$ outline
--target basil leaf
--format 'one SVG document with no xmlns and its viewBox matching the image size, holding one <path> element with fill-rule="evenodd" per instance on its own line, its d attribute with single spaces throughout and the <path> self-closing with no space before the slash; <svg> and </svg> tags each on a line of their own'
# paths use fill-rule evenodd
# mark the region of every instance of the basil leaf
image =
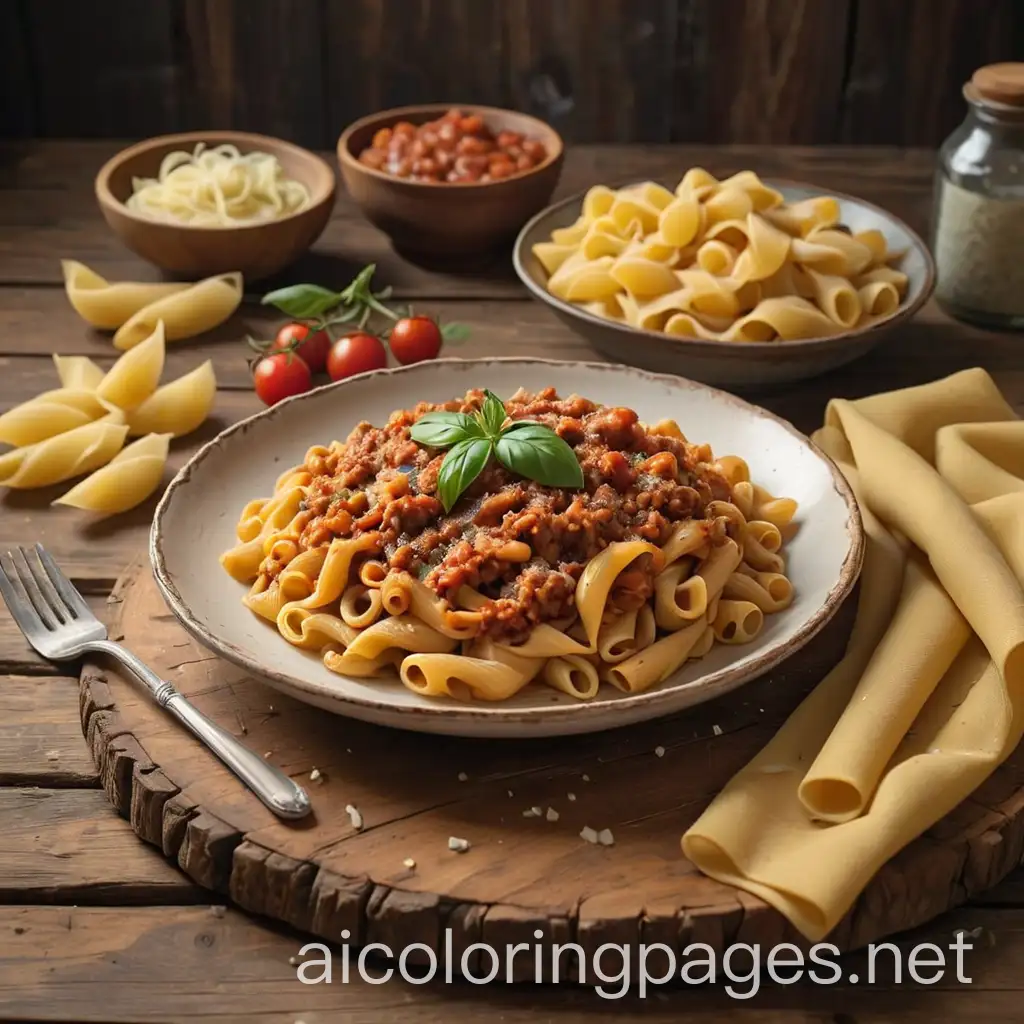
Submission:
<svg viewBox="0 0 1024 1024">
<path fill-rule="evenodd" d="M 499 462 L 511 471 L 546 486 L 581 489 L 584 484 L 582 469 L 573 449 L 554 432 L 541 424 L 527 422 L 502 434 L 495 446 L 495 453 Z"/>
<path fill-rule="evenodd" d="M 263 296 L 261 304 L 274 306 L 289 316 L 301 319 L 312 319 L 320 316 L 329 309 L 339 304 L 342 300 L 342 295 L 316 285 L 306 284 L 298 284 L 273 291 Z"/>
<path fill-rule="evenodd" d="M 410 436 L 417 443 L 438 448 L 446 448 L 466 439 L 484 436 L 481 426 L 468 414 L 456 412 L 432 412 L 424 415 L 411 427 Z"/>
<path fill-rule="evenodd" d="M 488 462 L 492 448 L 492 442 L 484 438 L 471 438 L 458 442 L 448 453 L 443 460 L 438 477 L 437 491 L 446 512 L 450 511 L 466 488 L 477 478 Z"/>
<path fill-rule="evenodd" d="M 496 439 L 506 418 L 505 405 L 491 390 L 485 390 L 485 399 L 481 411 L 481 417 L 483 425 L 489 436 Z"/>
<path fill-rule="evenodd" d="M 441 325 L 441 332 L 444 343 L 457 343 L 465 340 L 469 338 L 471 333 L 470 328 L 464 324 L 451 322 L 453 323 L 445 323 Z"/>
</svg>

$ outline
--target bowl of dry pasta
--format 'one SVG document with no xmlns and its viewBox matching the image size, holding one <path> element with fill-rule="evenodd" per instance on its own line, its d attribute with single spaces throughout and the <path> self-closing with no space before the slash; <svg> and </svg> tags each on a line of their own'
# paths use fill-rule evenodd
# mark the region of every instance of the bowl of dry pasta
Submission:
<svg viewBox="0 0 1024 1024">
<path fill-rule="evenodd" d="M 302 702 L 379 724 L 435 733 L 513 738 L 591 732 L 670 714 L 738 687 L 800 650 L 836 614 L 857 579 L 863 552 L 862 527 L 853 494 L 835 465 L 792 426 L 768 412 L 701 384 L 621 366 L 500 358 L 485 360 L 441 360 L 367 373 L 289 399 L 231 427 L 197 453 L 170 485 L 155 514 L 150 549 L 156 580 L 172 611 L 199 642 Z"/>
<path fill-rule="evenodd" d="M 292 263 L 317 240 L 330 218 L 335 198 L 335 180 L 330 165 L 314 153 L 281 139 L 243 132 L 224 131 L 184 133 L 151 138 L 120 151 L 98 171 L 94 188 L 104 219 L 130 250 L 174 276 L 196 278 L 241 271 L 247 281 L 266 278 Z"/>
<path fill-rule="evenodd" d="M 720 181 L 701 168 L 689 169 L 674 187 L 648 181 L 612 188 L 599 184 L 536 215 L 518 235 L 513 258 L 517 274 L 530 291 L 598 350 L 616 360 L 660 372 L 672 372 L 720 386 L 751 387 L 805 379 L 853 361 L 881 341 L 887 330 L 907 320 L 927 301 L 935 282 L 934 264 L 925 243 L 901 220 L 864 200 L 804 184 L 763 180 L 747 169 Z"/>
</svg>

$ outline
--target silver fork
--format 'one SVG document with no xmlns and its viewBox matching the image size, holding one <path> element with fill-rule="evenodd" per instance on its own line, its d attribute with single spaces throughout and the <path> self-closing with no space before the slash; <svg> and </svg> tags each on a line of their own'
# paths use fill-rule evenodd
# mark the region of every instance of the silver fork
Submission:
<svg viewBox="0 0 1024 1024">
<path fill-rule="evenodd" d="M 225 764 L 279 817 L 291 820 L 306 816 L 312 808 L 307 794 L 296 782 L 255 754 L 197 710 L 170 683 L 161 679 L 127 649 L 109 640 L 106 628 L 93 614 L 83 598 L 40 544 L 31 549 L 17 548 L 0 557 L 0 591 L 14 619 L 33 648 L 50 661 L 74 660 L 89 651 L 113 656 L 148 688 L 156 702 L 180 721 Z"/>
</svg>

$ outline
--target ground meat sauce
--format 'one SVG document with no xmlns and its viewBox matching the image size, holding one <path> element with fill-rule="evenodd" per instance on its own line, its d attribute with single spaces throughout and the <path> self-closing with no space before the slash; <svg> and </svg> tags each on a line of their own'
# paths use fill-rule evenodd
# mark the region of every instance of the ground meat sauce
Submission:
<svg viewBox="0 0 1024 1024">
<path fill-rule="evenodd" d="M 712 463 L 711 449 L 644 427 L 631 409 L 602 406 L 575 395 L 562 399 L 550 388 L 531 394 L 521 390 L 505 403 L 509 418 L 535 420 L 554 430 L 573 448 L 584 472 L 584 491 L 546 487 L 511 473 L 492 459 L 447 515 L 435 491 L 444 451 L 419 445 L 410 438 L 410 427 L 425 413 L 436 411 L 474 412 L 483 405 L 484 392 L 473 389 L 462 399 L 395 412 L 383 428 L 360 422 L 343 445 L 311 450 L 304 467 L 313 475 L 304 504 L 300 549 L 319 547 L 336 537 L 379 531 L 388 568 L 413 574 L 444 599 L 453 601 L 461 585 L 469 585 L 490 599 L 483 607 L 482 633 L 508 643 L 524 642 L 535 624 L 570 619 L 574 613 L 574 588 L 586 564 L 610 543 L 633 538 L 663 544 L 676 522 L 705 518 L 709 501 L 730 499 L 730 484 Z M 645 556 L 619 576 L 610 600 L 621 611 L 639 607 L 652 594 L 654 567 Z M 514 540 L 529 546 L 529 557 L 518 562 L 503 559 Z M 708 533 L 721 532 L 724 523 L 708 519 Z"/>
</svg>

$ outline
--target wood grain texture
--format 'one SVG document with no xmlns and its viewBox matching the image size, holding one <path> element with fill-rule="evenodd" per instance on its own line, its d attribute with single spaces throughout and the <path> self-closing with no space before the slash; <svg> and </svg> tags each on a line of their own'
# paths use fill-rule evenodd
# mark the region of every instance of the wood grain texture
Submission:
<svg viewBox="0 0 1024 1024">
<path fill-rule="evenodd" d="M 11 0 L 3 6 L 25 21 L 24 42 L 13 51 L 34 54 L 23 77 L 38 117 L 32 126 L 51 136 L 133 136 L 193 127 L 244 128 L 327 148 L 350 120 L 378 109 L 426 101 L 491 103 L 535 112 L 577 142 L 832 142 L 938 144 L 961 105 L 958 88 L 974 66 L 1019 56 L 1021 24 L 1016 0 L 680 0 L 342 0 L 297 4 L 281 0 L 158 0 L 139 10 L 127 0 L 106 0 L 103 19 L 61 0 Z"/>
<path fill-rule="evenodd" d="M 884 1024 L 896 1020 L 913 1024 L 955 1024 L 968 1019 L 1004 1024 L 1020 1020 L 1014 1004 L 1024 986 L 1012 965 L 1024 958 L 1024 914 L 1019 911 L 962 911 L 948 917 L 943 926 L 921 929 L 896 940 L 905 961 L 912 943 L 930 941 L 947 951 L 953 929 L 980 930 L 975 949 L 963 958 L 972 986 L 957 985 L 953 971 L 930 990 L 895 982 L 890 957 L 878 956 L 873 984 L 867 986 L 868 961 L 862 953 L 843 959 L 846 975 L 857 973 L 861 984 L 815 985 L 805 981 L 786 987 L 764 984 L 752 999 L 730 999 L 722 984 L 687 988 L 652 987 L 645 998 L 602 999 L 590 987 L 493 984 L 485 987 L 435 982 L 413 986 L 398 979 L 376 986 L 360 979 L 353 963 L 348 983 L 340 981 L 342 952 L 334 946 L 332 983 L 305 986 L 296 979 L 302 938 L 285 930 L 268 928 L 233 910 L 209 907 L 150 907 L 126 908 L 25 906 L 0 908 L 0 1001 L 7 1019 L 148 1022 L 167 1021 L 218 1024 L 226 1020 L 260 1024 L 343 1021 L 347 1024 L 373 1024 L 384 1019 L 405 1024 L 436 1024 L 492 1018 L 511 1024 L 558 1020 L 559 1024 L 612 1024 L 637 1017 L 655 1024 L 691 1024 L 711 1020 L 725 1024 Z M 989 940 L 997 942 L 1006 959 L 992 958 Z M 384 966 L 374 963 L 368 971 L 379 978 Z"/>
<path fill-rule="evenodd" d="M 855 22 L 850 38 L 850 61 L 844 93 L 841 124 L 843 141 L 853 141 L 870 135 L 877 143 L 912 145 L 937 145 L 965 118 L 967 108 L 960 91 L 975 69 L 990 62 L 1020 60 L 1024 38 L 1024 10 L 1021 5 L 1000 0 L 979 0 L 969 3 L 908 0 L 895 4 L 886 0 L 858 0 L 854 6 Z M 909 53 L 929 54 L 927 59 L 908 58 Z"/>
<path fill-rule="evenodd" d="M 129 647 L 212 717 L 285 772 L 308 781 L 314 817 L 295 825 L 276 820 L 213 756 L 172 723 L 117 672 L 86 665 L 82 677 L 83 726 L 109 798 L 142 838 L 158 846 L 200 885 L 227 894 L 241 907 L 331 940 L 347 927 L 354 943 L 424 944 L 444 958 L 443 932 L 454 919 L 470 941 L 511 944 L 541 930 L 541 946 L 573 940 L 590 953 L 606 942 L 661 941 L 679 950 L 690 941 L 707 941 L 721 952 L 731 942 L 804 942 L 778 913 L 757 899 L 700 875 L 679 855 L 678 838 L 720 788 L 773 734 L 790 710 L 840 654 L 851 622 L 851 602 L 815 641 L 777 670 L 736 692 L 672 718 L 606 734 L 507 745 L 450 739 L 440 747 L 431 736 L 387 730 L 351 720 L 340 722 L 276 692 L 200 648 L 168 616 L 148 570 L 131 568 L 117 586 L 120 614 L 116 627 Z M 828 940 L 848 950 L 925 922 L 996 884 L 1020 863 L 1024 844 L 1024 750 L 1010 757 L 976 793 L 884 866 Z M 613 830 L 612 848 L 586 845 L 577 835 L 583 826 Z M 453 855 L 446 842 L 453 835 L 470 840 L 470 851 Z M 558 811 L 555 822 L 522 813 L 533 807 Z M 359 808 L 363 827 L 353 828 L 346 806 Z M 521 980 L 535 980 L 530 966 Z"/>
<path fill-rule="evenodd" d="M 23 787 L 34 786 L 68 788 L 88 788 L 97 786 L 98 775 L 82 739 L 77 703 L 77 676 L 27 676 L 8 674 L 0 682 L 0 787 Z M 0 625 L 7 628 L 9 620 L 6 616 Z"/>
<path fill-rule="evenodd" d="M 141 904 L 194 903 L 201 898 L 196 888 L 155 850 L 137 841 L 128 823 L 108 813 L 107 797 L 97 789 L 48 789 L 0 787 L 0 832 L 3 836 L 3 870 L 0 874 L 0 903 L 98 903 Z"/>
</svg>

